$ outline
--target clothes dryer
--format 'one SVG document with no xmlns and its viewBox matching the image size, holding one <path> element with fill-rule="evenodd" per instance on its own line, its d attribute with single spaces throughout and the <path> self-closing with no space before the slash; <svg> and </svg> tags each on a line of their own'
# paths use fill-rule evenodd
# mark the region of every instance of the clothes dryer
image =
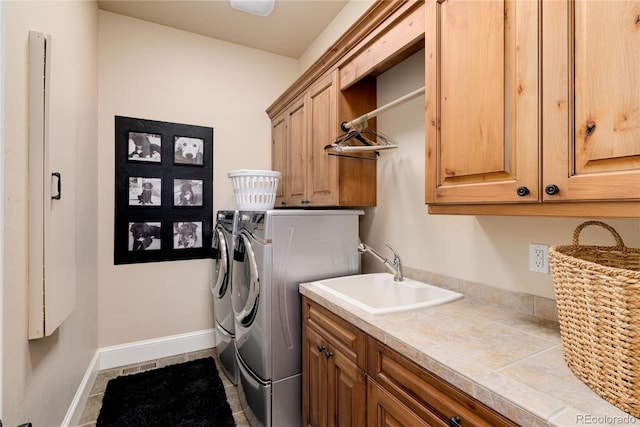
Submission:
<svg viewBox="0 0 640 427">
<path fill-rule="evenodd" d="M 214 258 L 213 272 L 210 287 L 213 296 L 216 333 L 219 340 L 216 350 L 223 372 L 233 384 L 237 384 L 237 365 L 234 346 L 235 332 L 231 296 L 232 259 L 234 238 L 237 230 L 237 210 L 222 210 L 217 213 L 212 242 Z"/>
<path fill-rule="evenodd" d="M 364 212 L 351 210 L 272 210 L 270 211 L 241 212 L 234 247 L 232 274 L 232 300 L 236 338 L 235 343 L 239 374 L 238 390 L 242 407 L 252 426 L 276 427 L 301 425 L 302 364 L 301 359 L 301 298 L 298 287 L 300 283 L 360 273 L 358 246 L 359 240 L 359 216 Z"/>
</svg>

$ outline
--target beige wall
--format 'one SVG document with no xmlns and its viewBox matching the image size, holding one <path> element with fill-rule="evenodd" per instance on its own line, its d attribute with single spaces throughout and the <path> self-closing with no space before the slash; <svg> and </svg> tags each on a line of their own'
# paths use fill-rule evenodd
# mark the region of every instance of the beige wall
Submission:
<svg viewBox="0 0 640 427">
<path fill-rule="evenodd" d="M 270 169 L 270 123 L 265 110 L 296 77 L 299 66 L 295 60 L 102 11 L 99 15 L 99 148 L 100 205 L 99 220 L 99 343 L 101 347 L 211 328 L 214 324 L 211 297 L 208 285 L 211 264 L 209 260 L 196 260 L 113 266 L 114 164 L 114 115 L 214 127 L 214 210 L 234 208 L 235 204 L 228 172 L 239 168 Z"/>
<path fill-rule="evenodd" d="M 571 244 L 573 229 L 587 219 L 562 218 L 428 215 L 424 202 L 424 95 L 381 114 L 378 118 L 378 130 L 399 141 L 399 149 L 382 152 L 378 162 L 378 207 L 366 209 L 366 214 L 361 224 L 361 240 L 382 251 L 386 251 L 384 244 L 388 243 L 396 248 L 406 266 L 496 287 L 550 298 L 554 298 L 552 276 L 528 271 L 528 243 Z M 424 50 L 377 78 L 379 106 L 424 85 Z M 617 229 L 629 247 L 640 247 L 640 220 L 604 220 Z M 590 226 L 582 234 L 586 243 L 608 245 L 613 243 L 607 232 L 597 228 L 592 231 Z M 362 266 L 365 271 L 380 270 L 378 263 L 365 255 Z"/>
<path fill-rule="evenodd" d="M 4 226 L 3 283 L 2 404 L 4 425 L 13 426 L 30 421 L 35 427 L 60 425 L 97 346 L 97 235 L 96 231 L 97 209 L 97 54 L 97 8 L 94 2 L 5 1 L 2 26 L 4 30 L 5 98 L 5 115 L 2 127 L 4 146 Z M 28 30 L 32 30 L 53 35 L 51 109 L 67 111 L 70 104 L 76 107 L 67 122 L 76 124 L 65 130 L 68 147 L 76 153 L 76 227 L 77 301 L 75 310 L 52 336 L 34 341 L 27 341 L 27 188 L 28 88 Z M 63 69 L 72 71 L 76 79 L 56 78 Z M 75 100 L 67 99 L 75 93 Z"/>
<path fill-rule="evenodd" d="M 270 168 L 270 124 L 264 111 L 308 65 L 312 63 L 371 2 L 367 0 L 353 0 L 298 61 L 97 10 L 94 2 L 62 1 L 4 1 L 5 106 L 2 127 L 4 146 L 4 210 L 2 388 L 2 415 L 5 426 L 30 421 L 36 426 L 59 425 L 96 348 L 213 327 L 211 300 L 208 284 L 210 263 L 204 260 L 113 266 L 114 137 L 113 115 L 122 115 L 214 127 L 214 210 L 233 207 L 234 200 L 227 172 L 239 168 Z M 552 297 L 551 277 L 527 271 L 527 250 L 530 242 L 555 244 L 569 242 L 573 230 L 583 219 L 452 216 L 429 216 L 424 205 L 424 98 L 419 98 L 378 117 L 379 129 L 400 142 L 400 149 L 383 153 L 378 164 L 378 207 L 369 208 L 360 228 L 362 240 L 383 251 L 385 242 L 397 247 L 407 266 L 503 288 Z M 56 87 L 56 91 L 76 94 L 75 128 L 68 133 L 75 136 L 77 225 L 76 259 L 77 263 L 78 299 L 75 311 L 52 337 L 31 342 L 27 341 L 27 248 L 24 238 L 27 234 L 27 37 L 29 29 L 53 34 L 55 49 L 76 72 L 75 88 Z M 423 84 L 423 53 L 419 53 L 378 78 L 378 104 L 382 104 Z M 606 220 L 618 229 L 629 246 L 640 247 L 640 220 Z M 590 242 L 609 243 L 609 237 L 602 233 L 588 233 Z M 364 271 L 378 270 L 380 266 L 364 255 Z"/>
</svg>

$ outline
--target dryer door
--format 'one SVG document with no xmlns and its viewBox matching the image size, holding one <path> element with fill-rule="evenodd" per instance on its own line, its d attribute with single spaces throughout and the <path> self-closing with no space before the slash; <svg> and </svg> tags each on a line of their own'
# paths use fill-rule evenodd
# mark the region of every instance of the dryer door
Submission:
<svg viewBox="0 0 640 427">
<path fill-rule="evenodd" d="M 229 280 L 226 280 L 228 272 L 229 261 L 225 236 L 220 226 L 216 226 L 213 235 L 213 242 L 212 244 L 214 256 L 214 265 L 212 282 L 210 284 L 211 291 L 215 299 L 221 299 L 227 291 Z"/>
<path fill-rule="evenodd" d="M 255 254 L 251 244 L 250 237 L 242 231 L 237 238 L 234 251 L 233 264 L 233 288 L 232 301 L 234 314 L 237 325 L 247 328 L 253 323 L 257 312 L 260 294 L 260 282 Z"/>
</svg>

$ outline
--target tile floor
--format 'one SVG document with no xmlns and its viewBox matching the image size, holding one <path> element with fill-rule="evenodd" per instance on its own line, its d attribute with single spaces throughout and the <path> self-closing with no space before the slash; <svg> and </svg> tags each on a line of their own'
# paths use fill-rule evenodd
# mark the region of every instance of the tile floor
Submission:
<svg viewBox="0 0 640 427">
<path fill-rule="evenodd" d="M 103 394 L 109 380 L 121 375 L 128 375 L 159 368 L 170 365 L 184 362 L 201 358 L 213 356 L 216 361 L 216 366 L 223 382 L 228 401 L 230 405 L 237 427 L 247 427 L 251 426 L 241 410 L 236 387 L 232 385 L 223 373 L 215 356 L 215 349 L 209 349 L 169 357 L 100 371 L 92 387 L 91 392 L 81 416 L 78 427 L 95 427 L 99 412 L 101 407 Z"/>
</svg>

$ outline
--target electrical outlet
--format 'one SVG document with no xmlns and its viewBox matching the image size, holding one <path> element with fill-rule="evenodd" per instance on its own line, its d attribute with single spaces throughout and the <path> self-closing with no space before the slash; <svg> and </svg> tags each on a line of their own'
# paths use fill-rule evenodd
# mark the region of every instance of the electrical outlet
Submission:
<svg viewBox="0 0 640 427">
<path fill-rule="evenodd" d="M 533 272 L 537 272 L 542 273 L 549 274 L 548 254 L 548 250 L 549 246 L 544 244 L 529 244 L 529 270 Z"/>
</svg>

